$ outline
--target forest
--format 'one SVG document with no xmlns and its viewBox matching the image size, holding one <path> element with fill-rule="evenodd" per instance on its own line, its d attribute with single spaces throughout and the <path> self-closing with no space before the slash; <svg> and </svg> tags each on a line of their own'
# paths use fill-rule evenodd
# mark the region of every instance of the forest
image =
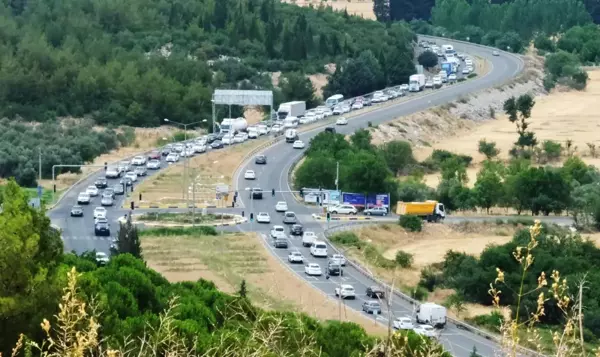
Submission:
<svg viewBox="0 0 600 357">
<path fill-rule="evenodd" d="M 218 291 L 213 283 L 205 280 L 171 283 L 145 264 L 137 233 L 119 231 L 117 248 L 107 265 L 98 265 L 93 251 L 80 255 L 65 253 L 59 231 L 52 229 L 44 211 L 29 207 L 25 193 L 11 180 L 3 191 L 3 209 L 0 213 L 0 297 L 0 312 L 0 353 L 11 356 L 83 356 L 82 349 L 93 356 L 141 356 L 158 355 L 171 356 L 236 357 L 291 356 L 312 357 L 379 356 L 382 348 L 391 348 L 394 356 L 418 357 L 424 354 L 449 357 L 439 345 L 413 333 L 393 334 L 386 341 L 368 334 L 358 324 L 336 321 L 322 321 L 290 311 L 267 311 L 255 305 L 248 296 L 248 288 L 242 283 L 237 294 L 229 295 Z M 218 234 L 213 227 L 203 227 L 202 234 Z"/>
<path fill-rule="evenodd" d="M 389 28 L 383 24 L 323 8 L 304 8 L 269 0 L 212 0 L 190 1 L 135 0 L 124 2 L 105 0 L 54 0 L 39 2 L 22 0 L 0 3 L 0 116 L 41 122 L 64 116 L 89 117 L 99 124 L 126 125 L 142 127 L 159 126 L 163 117 L 183 122 L 194 122 L 210 117 L 212 92 L 214 88 L 235 89 L 273 89 L 270 73 L 278 71 L 305 74 L 323 72 L 325 63 L 340 63 L 341 68 L 346 60 L 369 54 L 380 59 L 389 54 L 393 55 L 388 65 L 379 69 L 385 71 L 398 67 L 402 73 L 377 77 L 374 85 L 381 86 L 390 80 L 397 81 L 411 74 L 412 54 L 411 42 L 415 35 L 404 25 L 398 24 Z M 277 89 L 275 95 L 276 102 L 288 99 Z"/>
</svg>

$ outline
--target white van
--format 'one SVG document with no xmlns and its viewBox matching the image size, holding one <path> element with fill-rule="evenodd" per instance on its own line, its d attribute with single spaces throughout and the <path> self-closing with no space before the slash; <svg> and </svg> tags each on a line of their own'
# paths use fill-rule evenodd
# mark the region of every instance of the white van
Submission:
<svg viewBox="0 0 600 357">
<path fill-rule="evenodd" d="M 284 119 L 283 124 L 284 128 L 295 128 L 297 127 L 299 123 L 299 119 L 296 117 L 288 117 Z"/>
<path fill-rule="evenodd" d="M 444 327 L 446 323 L 446 317 L 447 311 L 445 307 L 434 303 L 427 302 L 422 304 L 417 308 L 416 313 L 416 319 L 417 323 L 422 324 L 426 324 L 431 325 L 435 327 Z M 312 247 L 311 250 L 312 253 Z"/>
<path fill-rule="evenodd" d="M 310 248 L 310 254 L 314 257 L 328 257 L 327 250 L 327 244 L 321 241 L 313 241 Z"/>
<path fill-rule="evenodd" d="M 344 96 L 340 94 L 335 94 L 327 99 L 325 103 L 327 107 L 332 108 L 339 104 L 344 100 Z"/>
<path fill-rule="evenodd" d="M 286 143 L 292 143 L 298 140 L 298 135 L 296 130 L 294 129 L 287 129 L 285 133 L 285 137 Z"/>
</svg>

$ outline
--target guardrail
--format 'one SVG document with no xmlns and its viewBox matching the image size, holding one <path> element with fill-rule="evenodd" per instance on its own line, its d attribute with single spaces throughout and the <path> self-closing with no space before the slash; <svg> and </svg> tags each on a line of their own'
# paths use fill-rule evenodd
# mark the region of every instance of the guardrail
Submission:
<svg viewBox="0 0 600 357">
<path fill-rule="evenodd" d="M 346 262 L 363 275 L 372 280 L 387 291 L 391 291 L 398 297 L 412 305 L 419 305 L 421 302 L 410 297 L 397 289 L 393 289 L 390 285 L 379 279 L 373 275 L 359 263 L 352 259 L 346 256 Z M 374 224 L 377 222 L 352 222 L 354 223 L 343 224 L 327 229 L 322 234 L 323 238 L 338 255 L 343 253 L 333 244 L 329 238 L 331 236 L 337 232 L 359 228 L 366 225 Z M 447 316 L 447 321 L 448 321 L 460 329 L 465 330 L 491 341 L 499 343 L 499 337 L 462 321 Z M 523 347 L 519 347 L 520 352 L 528 356 L 541 357 L 546 357 L 546 356 L 530 349 Z"/>
</svg>

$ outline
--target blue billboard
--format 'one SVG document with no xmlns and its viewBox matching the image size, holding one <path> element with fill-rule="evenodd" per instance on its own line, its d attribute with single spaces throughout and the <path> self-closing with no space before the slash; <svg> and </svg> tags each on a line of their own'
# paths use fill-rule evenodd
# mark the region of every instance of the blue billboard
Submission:
<svg viewBox="0 0 600 357">
<path fill-rule="evenodd" d="M 342 195 L 342 203 L 345 204 L 349 204 L 355 206 L 359 206 L 361 207 L 365 205 L 366 201 L 366 199 L 365 194 L 357 193 L 351 193 L 343 192 Z"/>
<path fill-rule="evenodd" d="M 367 203 L 367 207 L 384 207 L 389 209 L 390 202 L 390 198 L 389 194 L 369 194 L 366 201 Z"/>
</svg>

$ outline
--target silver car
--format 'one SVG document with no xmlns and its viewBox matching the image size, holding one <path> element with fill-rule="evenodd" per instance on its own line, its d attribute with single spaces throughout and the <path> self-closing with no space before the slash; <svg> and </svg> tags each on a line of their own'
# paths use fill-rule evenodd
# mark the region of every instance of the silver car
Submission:
<svg viewBox="0 0 600 357">
<path fill-rule="evenodd" d="M 106 195 L 102 197 L 101 201 L 101 205 L 104 206 L 112 206 L 114 201 L 113 200 L 112 196 Z"/>
<path fill-rule="evenodd" d="M 297 219 L 296 216 L 294 212 L 288 211 L 289 212 L 285 212 L 283 220 L 284 225 L 285 224 L 295 224 L 297 223 Z"/>
</svg>

